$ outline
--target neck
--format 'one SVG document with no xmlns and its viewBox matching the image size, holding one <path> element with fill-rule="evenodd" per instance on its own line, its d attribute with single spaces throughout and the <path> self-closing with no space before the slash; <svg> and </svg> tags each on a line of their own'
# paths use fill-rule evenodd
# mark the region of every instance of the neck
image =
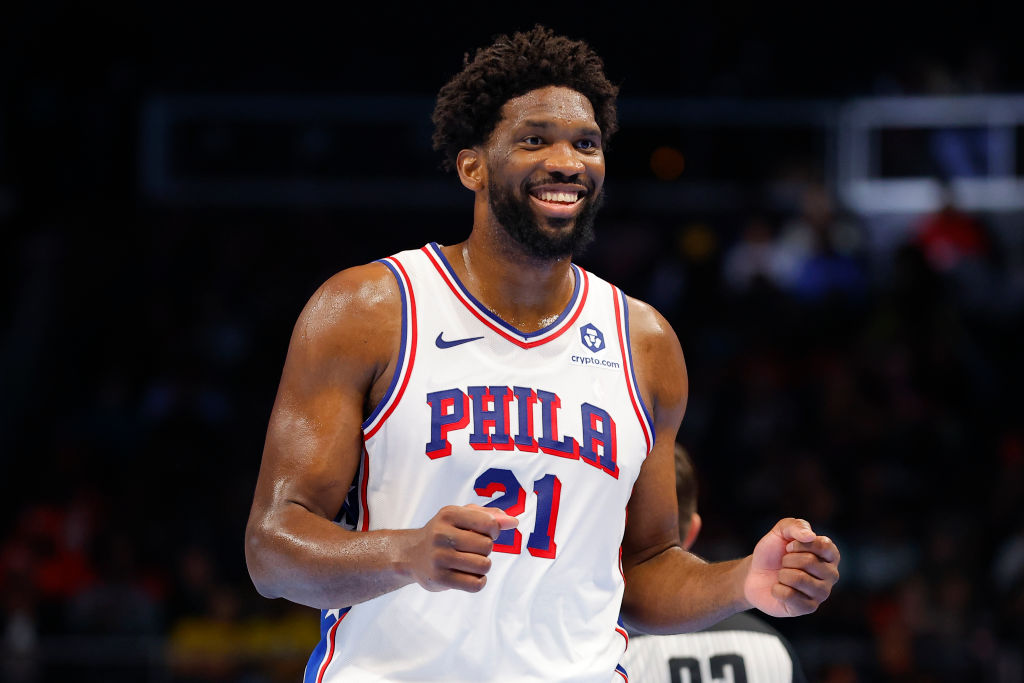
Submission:
<svg viewBox="0 0 1024 683">
<path fill-rule="evenodd" d="M 500 226 L 491 226 L 489 230 L 475 226 L 469 238 L 464 243 L 442 248 L 445 255 L 463 283 L 482 304 L 511 325 L 524 332 L 533 332 L 550 324 L 561 314 L 571 297 L 575 284 L 570 257 L 550 260 L 539 260 L 529 255 L 508 237 Z"/>
</svg>

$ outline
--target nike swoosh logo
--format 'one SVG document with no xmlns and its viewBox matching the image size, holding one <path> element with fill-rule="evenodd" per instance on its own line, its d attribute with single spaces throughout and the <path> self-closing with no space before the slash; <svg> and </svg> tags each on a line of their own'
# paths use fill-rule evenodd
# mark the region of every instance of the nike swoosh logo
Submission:
<svg viewBox="0 0 1024 683">
<path fill-rule="evenodd" d="M 445 349 L 460 345 L 469 342 L 470 342 L 484 338 L 481 336 L 447 341 L 442 338 L 443 332 L 440 332 L 435 341 L 436 346 L 441 349 Z"/>
</svg>

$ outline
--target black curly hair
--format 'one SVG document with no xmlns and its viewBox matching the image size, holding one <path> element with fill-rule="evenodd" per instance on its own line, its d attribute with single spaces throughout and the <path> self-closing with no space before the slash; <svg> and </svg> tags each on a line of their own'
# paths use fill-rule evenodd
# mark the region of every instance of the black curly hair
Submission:
<svg viewBox="0 0 1024 683">
<path fill-rule="evenodd" d="M 529 31 L 499 36 L 492 45 L 477 50 L 472 59 L 466 53 L 463 70 L 440 89 L 432 118 L 434 124 L 433 147 L 445 155 L 441 166 L 447 170 L 454 170 L 458 152 L 485 142 L 499 121 L 502 107 L 507 101 L 535 89 L 553 85 L 569 87 L 587 97 L 594 109 L 596 121 L 601 131 L 604 145 L 618 127 L 615 101 L 619 90 L 606 77 L 602 60 L 587 43 L 556 35 L 551 29 L 538 25 Z"/>
</svg>

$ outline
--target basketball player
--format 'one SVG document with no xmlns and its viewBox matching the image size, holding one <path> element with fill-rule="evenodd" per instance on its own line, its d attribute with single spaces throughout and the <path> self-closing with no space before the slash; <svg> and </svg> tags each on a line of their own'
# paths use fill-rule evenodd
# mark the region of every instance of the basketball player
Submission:
<svg viewBox="0 0 1024 683">
<path fill-rule="evenodd" d="M 462 244 L 428 245 L 337 273 L 313 295 L 295 325 L 270 423 L 246 537 L 247 565 L 258 592 L 321 609 L 322 640 L 307 666 L 306 681 L 609 681 L 626 677 L 616 668 L 627 643 L 619 611 L 641 631 L 672 632 L 702 628 L 752 606 L 780 616 L 814 612 L 838 578 L 836 546 L 800 519 L 782 519 L 744 559 L 708 565 L 680 547 L 673 480 L 673 443 L 685 408 L 687 380 L 681 348 L 669 324 L 655 310 L 572 263 L 572 257 L 590 238 L 605 176 L 604 146 L 616 128 L 615 89 L 592 49 L 538 27 L 481 49 L 438 94 L 434 143 L 474 198 L 472 228 Z"/>
<path fill-rule="evenodd" d="M 790 643 L 776 630 L 763 620 L 749 613 L 738 613 L 700 632 L 664 636 L 632 635 L 622 663 L 633 680 L 645 683 L 672 683 L 725 680 L 749 683 L 805 683 L 806 679 Z M 678 443 L 675 449 L 676 479 L 682 547 L 687 550 L 693 545 L 701 528 L 701 516 L 696 512 L 697 496 L 697 481 L 692 462 L 685 450 Z"/>
</svg>

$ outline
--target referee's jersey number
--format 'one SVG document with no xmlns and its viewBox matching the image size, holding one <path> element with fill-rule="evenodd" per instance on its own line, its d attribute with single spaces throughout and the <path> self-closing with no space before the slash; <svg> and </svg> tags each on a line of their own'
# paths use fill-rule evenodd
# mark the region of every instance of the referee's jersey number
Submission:
<svg viewBox="0 0 1024 683">
<path fill-rule="evenodd" d="M 735 654 L 719 654 L 711 657 L 709 661 L 712 681 L 732 681 L 732 683 L 747 683 L 747 677 L 742 656 Z M 668 663 L 671 683 L 702 683 L 702 679 L 700 663 L 696 658 L 688 657 L 669 658 Z M 728 670 L 731 674 L 731 679 L 726 675 Z"/>
</svg>

